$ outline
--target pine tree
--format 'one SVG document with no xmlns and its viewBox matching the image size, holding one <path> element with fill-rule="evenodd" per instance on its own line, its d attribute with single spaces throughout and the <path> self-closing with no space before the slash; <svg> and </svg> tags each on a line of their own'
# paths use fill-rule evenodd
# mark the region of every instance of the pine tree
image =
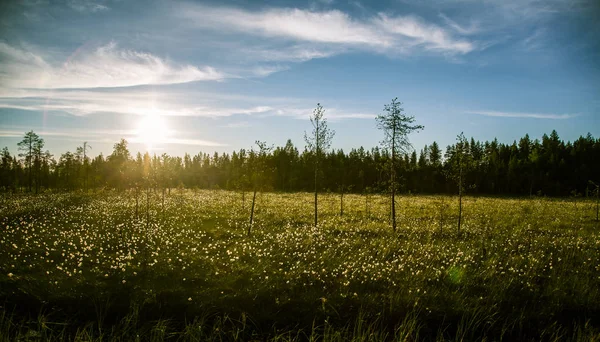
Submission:
<svg viewBox="0 0 600 342">
<path fill-rule="evenodd" d="M 330 147 L 335 132 L 328 128 L 327 121 L 324 115 L 325 111 L 319 102 L 310 117 L 310 121 L 313 127 L 312 133 L 309 137 L 305 131 L 304 138 L 306 142 L 308 150 L 312 152 L 314 157 L 314 225 L 317 226 L 318 222 L 318 181 L 319 163 L 322 156 Z"/>
<path fill-rule="evenodd" d="M 28 131 L 30 132 L 25 133 L 24 137 L 22 141 L 18 143 L 18 150 L 23 153 L 19 153 L 19 157 L 22 157 L 24 161 L 27 168 L 28 180 L 28 190 L 31 191 L 32 190 L 33 176 L 33 169 L 36 161 L 36 157 L 40 155 L 42 152 L 36 153 L 40 151 L 44 144 L 42 139 L 35 133 L 32 131 Z"/>
<path fill-rule="evenodd" d="M 384 134 L 384 139 L 381 144 L 390 151 L 390 162 L 389 166 L 390 170 L 391 210 L 392 227 L 395 232 L 396 228 L 395 201 L 395 194 L 397 186 L 396 179 L 396 161 L 400 155 L 406 155 L 412 147 L 408 139 L 408 135 L 413 132 L 417 132 L 423 129 L 424 126 L 414 124 L 415 120 L 413 116 L 406 115 L 402 107 L 402 103 L 397 101 L 397 98 L 394 98 L 391 103 L 384 106 L 384 113 L 378 115 L 376 119 L 379 129 L 383 130 Z"/>
</svg>

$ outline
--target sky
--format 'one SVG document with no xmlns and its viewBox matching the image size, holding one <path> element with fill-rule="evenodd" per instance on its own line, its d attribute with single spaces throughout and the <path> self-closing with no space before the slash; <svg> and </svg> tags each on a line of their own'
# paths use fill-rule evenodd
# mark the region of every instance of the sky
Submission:
<svg viewBox="0 0 600 342">
<path fill-rule="evenodd" d="M 335 131 L 332 148 L 376 147 L 384 137 L 374 119 L 395 96 L 425 130 L 409 136 L 416 150 L 435 140 L 443 147 L 454 142 L 460 132 L 477 140 L 493 140 L 509 143 L 527 134 L 536 139 L 555 129 L 563 140 L 573 140 L 588 133 L 600 138 L 600 2 L 593 0 L 366 0 L 254 1 L 63 0 L 0 1 L 0 147 L 7 146 L 13 154 L 25 131 L 33 130 L 45 140 L 45 148 L 57 157 L 87 142 L 92 146 L 91 155 L 111 153 L 113 145 L 121 138 L 128 139 L 130 151 L 177 155 L 233 151 L 252 147 L 257 139 L 281 147 L 289 138 L 300 150 L 304 149 L 304 131 L 311 132 L 309 117 L 318 102 L 322 104 L 331 129 Z"/>
</svg>

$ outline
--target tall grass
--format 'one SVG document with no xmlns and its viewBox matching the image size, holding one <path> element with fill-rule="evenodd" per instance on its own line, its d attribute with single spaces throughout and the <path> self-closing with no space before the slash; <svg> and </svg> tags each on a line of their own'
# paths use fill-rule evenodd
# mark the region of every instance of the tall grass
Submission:
<svg viewBox="0 0 600 342">
<path fill-rule="evenodd" d="M 81 340 L 91 341 L 204 340 L 344 341 L 489 340 L 598 340 L 600 323 L 600 233 L 595 222 L 595 202 L 579 198 L 577 207 L 570 201 L 539 198 L 527 199 L 465 197 L 461 235 L 456 235 L 457 198 L 426 196 L 399 197 L 398 231 L 389 230 L 389 203 L 385 197 L 370 194 L 368 216 L 363 195 L 344 195 L 344 216 L 339 215 L 339 197 L 322 195 L 319 227 L 313 227 L 311 193 L 257 195 L 252 236 L 247 236 L 249 208 L 243 206 L 243 193 L 221 191 L 181 191 L 166 194 L 163 206 L 162 193 L 148 192 L 148 214 L 136 215 L 136 192 L 107 192 L 88 195 L 78 193 L 6 196 L 0 209 L 0 341 Z"/>
</svg>

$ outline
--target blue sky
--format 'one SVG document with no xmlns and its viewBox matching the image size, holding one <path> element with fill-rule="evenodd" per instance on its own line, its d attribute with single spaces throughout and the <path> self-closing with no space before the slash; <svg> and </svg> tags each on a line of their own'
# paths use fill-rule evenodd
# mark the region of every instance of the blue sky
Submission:
<svg viewBox="0 0 600 342">
<path fill-rule="evenodd" d="M 450 144 L 461 131 L 477 139 L 510 142 L 528 133 L 535 139 L 555 129 L 563 139 L 573 140 L 589 132 L 600 138 L 600 4 L 593 0 L 409 0 L 369 1 L 328 0 L 316 1 L 236 1 L 223 2 L 107 0 L 30 1 L 3 1 L 0 7 L 0 147 L 7 146 L 14 152 L 24 132 L 33 129 L 46 140 L 46 147 L 57 157 L 88 140 L 95 153 L 109 154 L 114 143 L 122 136 L 130 141 L 130 150 L 175 154 L 236 150 L 251 147 L 256 139 L 282 146 L 289 137 L 300 150 L 304 147 L 303 133 L 310 130 L 309 114 L 319 101 L 325 108 L 330 127 L 336 131 L 333 148 L 374 147 L 382 138 L 373 118 L 396 96 L 426 129 L 410 137 L 416 149 L 435 140 L 443 146 Z"/>
</svg>

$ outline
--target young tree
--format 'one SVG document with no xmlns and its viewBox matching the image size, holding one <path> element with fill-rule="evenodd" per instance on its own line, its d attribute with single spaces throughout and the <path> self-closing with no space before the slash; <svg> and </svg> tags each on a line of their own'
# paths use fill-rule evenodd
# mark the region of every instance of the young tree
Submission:
<svg viewBox="0 0 600 342">
<path fill-rule="evenodd" d="M 160 156 L 158 164 L 160 177 L 159 179 L 161 187 L 162 199 L 162 213 L 164 217 L 164 207 L 166 187 L 167 187 L 169 182 L 171 170 L 170 160 L 173 159 L 168 154 L 164 153 Z"/>
<path fill-rule="evenodd" d="M 1 160 L 0 169 L 0 178 L 1 186 L 5 189 L 3 190 L 8 190 L 10 186 L 12 186 L 14 181 L 13 178 L 12 161 L 12 157 L 8 149 L 8 147 L 4 147 L 0 153 Z"/>
<path fill-rule="evenodd" d="M 43 146 L 43 140 L 37 134 L 32 131 L 28 131 L 30 132 L 25 133 L 24 137 L 22 141 L 18 143 L 18 150 L 23 153 L 19 153 L 19 157 L 23 158 L 28 171 L 28 188 L 30 192 L 32 188 L 32 171 L 34 164 L 36 156 L 36 147 Z"/>
<path fill-rule="evenodd" d="M 462 132 L 457 137 L 457 142 L 453 149 L 451 149 L 448 155 L 450 171 L 449 178 L 453 179 L 457 184 L 459 196 L 459 207 L 457 231 L 460 235 L 460 231 L 462 219 L 462 198 L 466 189 L 465 184 L 465 176 L 473 163 L 471 154 L 469 152 L 469 143 Z"/>
<path fill-rule="evenodd" d="M 324 115 L 325 111 L 319 102 L 313 112 L 313 113 L 310 117 L 310 121 L 313 127 L 312 133 L 309 137 L 305 130 L 304 138 L 307 144 L 308 151 L 311 151 L 314 157 L 314 225 L 317 226 L 318 222 L 318 181 L 319 161 L 323 153 L 330 148 L 333 137 L 335 132 L 328 128 L 327 121 Z"/>
<path fill-rule="evenodd" d="M 87 141 L 84 141 L 83 146 L 77 147 L 76 153 L 77 155 L 82 157 L 83 177 L 83 181 L 84 191 L 87 192 L 88 170 L 89 166 L 89 162 L 87 156 L 87 150 L 92 148 L 88 143 Z"/>
<path fill-rule="evenodd" d="M 339 179 L 338 184 L 338 188 L 340 192 L 340 216 L 343 216 L 344 210 L 344 193 L 346 190 L 351 191 L 352 185 L 346 184 L 346 171 L 348 166 L 345 160 L 347 156 L 343 152 L 343 150 L 339 150 L 337 154 L 337 159 L 338 159 L 337 163 L 338 165 L 337 170 Z"/>
<path fill-rule="evenodd" d="M 44 141 L 42 138 L 38 138 L 34 143 L 33 150 L 33 156 L 34 160 L 33 161 L 35 172 L 35 191 L 36 195 L 39 191 L 41 178 L 41 171 L 43 159 L 43 154 Z"/>
<path fill-rule="evenodd" d="M 40 181 L 40 185 L 44 183 L 47 188 L 51 185 L 51 175 L 55 170 L 56 166 L 56 162 L 53 158 L 53 155 L 47 150 L 41 154 Z"/>
<path fill-rule="evenodd" d="M 110 167 L 111 181 L 112 185 L 116 188 L 123 189 L 128 186 L 127 181 L 128 176 L 127 171 L 128 162 L 130 158 L 130 153 L 128 149 L 128 143 L 125 139 L 121 139 L 118 143 L 114 144 L 113 150 L 112 154 L 108 158 L 108 166 Z"/>
<path fill-rule="evenodd" d="M 412 147 L 407 136 L 411 133 L 421 131 L 425 126 L 415 124 L 415 117 L 406 115 L 402 107 L 402 103 L 397 101 L 395 97 L 390 104 L 384 105 L 384 113 L 379 114 L 376 119 L 378 128 L 384 132 L 384 139 L 381 143 L 383 147 L 389 149 L 390 153 L 390 179 L 391 201 L 391 211 L 392 225 L 394 232 L 396 229 L 395 201 L 396 181 L 396 161 L 400 155 L 406 155 Z"/>
<path fill-rule="evenodd" d="M 258 152 L 251 150 L 251 155 L 254 155 L 253 162 L 251 166 L 251 177 L 254 189 L 253 190 L 253 196 L 250 219 L 250 224 L 248 228 L 248 237 L 251 233 L 251 229 L 253 224 L 255 204 L 257 190 L 260 188 L 261 190 L 265 185 L 266 180 L 268 171 L 267 168 L 267 157 L 269 153 L 273 148 L 273 146 L 267 146 L 266 142 L 256 141 L 256 144 L 259 148 Z"/>
<path fill-rule="evenodd" d="M 73 176 L 73 166 L 75 162 L 74 154 L 68 151 L 60 156 L 58 167 L 60 171 L 60 175 L 63 180 L 64 187 L 69 190 L 72 190 Z"/>
</svg>

